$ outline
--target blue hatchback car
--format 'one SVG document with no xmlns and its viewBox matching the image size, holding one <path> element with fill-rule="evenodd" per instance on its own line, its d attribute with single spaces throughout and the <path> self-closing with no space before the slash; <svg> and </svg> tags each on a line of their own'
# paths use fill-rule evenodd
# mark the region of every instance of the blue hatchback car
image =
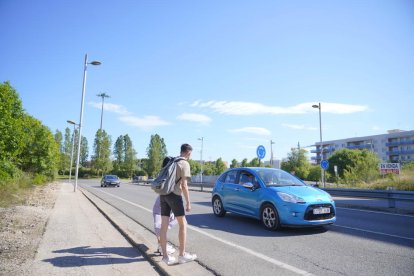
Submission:
<svg viewBox="0 0 414 276">
<path fill-rule="evenodd" d="M 212 205 L 214 214 L 219 217 L 223 217 L 227 211 L 261 220 L 265 228 L 269 230 L 276 230 L 283 226 L 299 227 L 328 225 L 336 222 L 336 209 L 335 204 L 331 196 L 326 192 L 320 189 L 307 185 L 299 179 L 283 170 L 271 168 L 255 167 L 247 168 L 238 168 L 230 169 L 223 173 L 218 179 L 212 192 Z"/>
</svg>

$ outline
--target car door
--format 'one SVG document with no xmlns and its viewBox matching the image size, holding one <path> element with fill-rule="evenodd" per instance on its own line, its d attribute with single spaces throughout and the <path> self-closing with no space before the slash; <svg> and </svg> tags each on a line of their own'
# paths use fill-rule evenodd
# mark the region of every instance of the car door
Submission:
<svg viewBox="0 0 414 276">
<path fill-rule="evenodd" d="M 236 193 L 236 192 L 239 188 L 239 185 L 237 184 L 236 183 L 238 171 L 236 170 L 231 170 L 233 171 L 229 171 L 223 181 L 222 191 L 221 191 L 224 208 L 229 211 L 235 211 L 237 210 L 236 197 L 235 199 Z"/>
<path fill-rule="evenodd" d="M 236 203 L 238 212 L 246 215 L 255 217 L 258 212 L 257 210 L 259 207 L 259 200 L 261 191 L 260 186 L 256 177 L 250 172 L 242 170 L 239 175 L 237 184 L 239 185 L 235 190 L 234 199 Z M 253 189 L 242 186 L 246 183 L 251 183 L 254 187 Z"/>
</svg>

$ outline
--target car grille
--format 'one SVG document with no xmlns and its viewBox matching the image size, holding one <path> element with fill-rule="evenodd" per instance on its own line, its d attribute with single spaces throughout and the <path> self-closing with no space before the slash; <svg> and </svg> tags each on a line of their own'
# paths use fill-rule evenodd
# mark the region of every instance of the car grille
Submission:
<svg viewBox="0 0 414 276">
<path fill-rule="evenodd" d="M 334 217 L 335 217 L 335 212 L 333 206 L 330 204 L 315 204 L 307 207 L 304 218 L 306 220 L 312 221 L 313 220 L 323 220 L 330 219 Z M 330 213 L 322 214 L 314 214 L 313 211 L 314 209 L 321 208 L 321 207 L 326 208 L 330 208 Z"/>
</svg>

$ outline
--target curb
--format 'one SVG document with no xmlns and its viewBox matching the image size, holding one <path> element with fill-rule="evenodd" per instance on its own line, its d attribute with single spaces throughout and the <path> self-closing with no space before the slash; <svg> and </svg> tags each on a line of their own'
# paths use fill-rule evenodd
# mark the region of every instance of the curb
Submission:
<svg viewBox="0 0 414 276">
<path fill-rule="evenodd" d="M 201 265 L 196 261 L 184 264 L 169 266 L 162 261 L 161 255 L 155 253 L 157 248 L 156 239 L 154 233 L 146 228 L 103 200 L 94 195 L 86 190 L 82 188 L 79 189 L 82 193 L 104 216 L 133 246 L 137 248 L 151 265 L 162 275 L 202 275 L 200 276 L 209 275 L 215 275 L 210 271 Z"/>
</svg>

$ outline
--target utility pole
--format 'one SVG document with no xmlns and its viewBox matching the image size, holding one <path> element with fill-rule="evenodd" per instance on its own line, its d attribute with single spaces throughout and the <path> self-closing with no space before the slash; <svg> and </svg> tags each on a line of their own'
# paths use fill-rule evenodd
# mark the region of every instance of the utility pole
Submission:
<svg viewBox="0 0 414 276">
<path fill-rule="evenodd" d="M 273 168 L 274 162 L 273 150 L 272 145 L 276 143 L 272 140 L 270 140 L 271 153 L 270 162 L 270 163 Z"/>
<path fill-rule="evenodd" d="M 100 93 L 102 94 L 98 94 L 97 96 L 102 98 L 102 103 L 101 114 L 100 129 L 101 131 L 102 129 L 103 115 L 104 99 L 105 98 L 110 98 L 110 96 L 105 93 Z"/>
</svg>

